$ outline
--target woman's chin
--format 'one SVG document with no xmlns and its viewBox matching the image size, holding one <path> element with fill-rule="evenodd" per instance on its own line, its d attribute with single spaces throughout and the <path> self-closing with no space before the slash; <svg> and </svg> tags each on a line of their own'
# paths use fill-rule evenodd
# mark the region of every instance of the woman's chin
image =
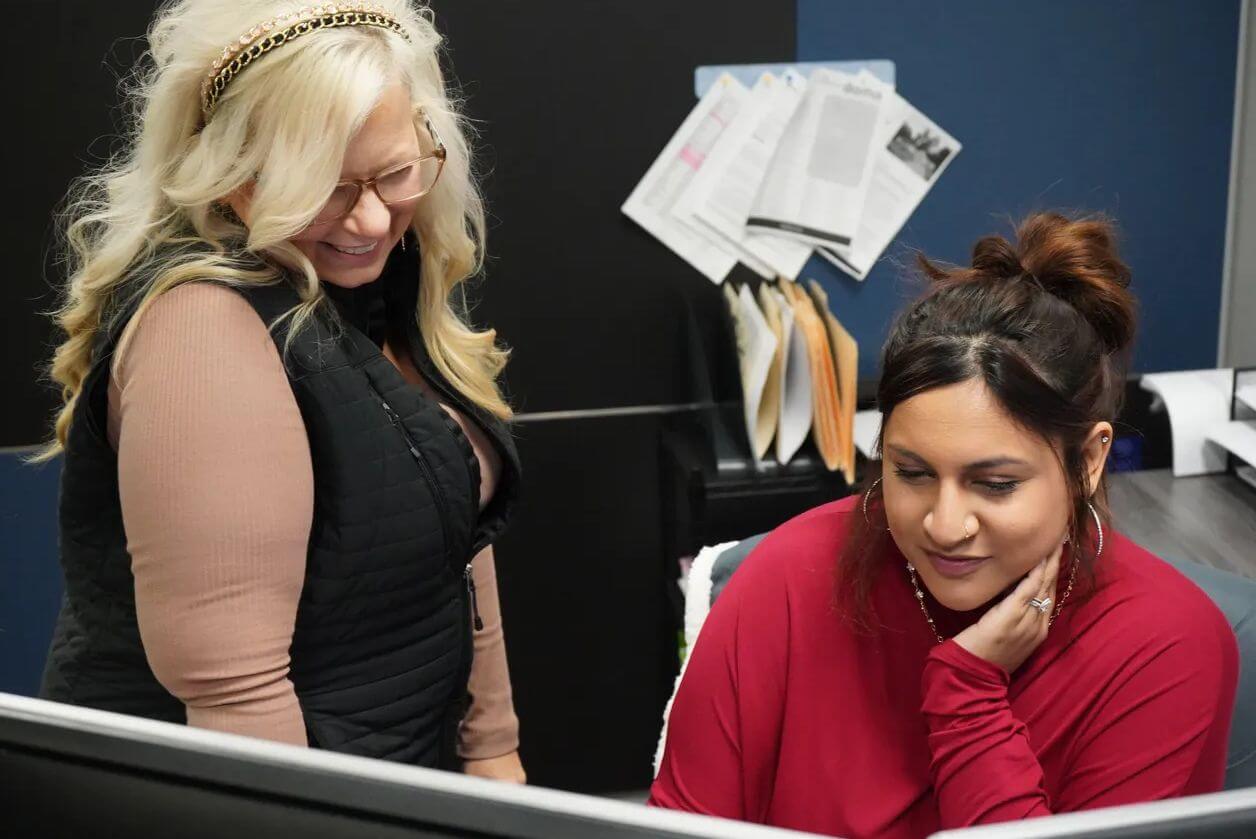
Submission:
<svg viewBox="0 0 1256 839">
<path fill-rule="evenodd" d="M 378 279 L 382 272 L 383 264 L 373 264 L 347 269 L 342 266 L 315 265 L 320 280 L 342 288 L 351 289 L 367 285 Z"/>
<path fill-rule="evenodd" d="M 1000 594 L 1000 589 L 983 581 L 974 579 L 958 581 L 943 579 L 929 580 L 926 584 L 930 593 L 937 602 L 948 610 L 959 613 L 970 612 L 985 607 Z"/>
<path fill-rule="evenodd" d="M 934 596 L 937 601 L 948 610 L 959 613 L 971 612 L 981 608 L 990 602 L 990 598 L 977 595 L 971 595 L 967 596 L 962 594 L 956 595 L 949 593 L 940 597 L 936 593 Z"/>
</svg>

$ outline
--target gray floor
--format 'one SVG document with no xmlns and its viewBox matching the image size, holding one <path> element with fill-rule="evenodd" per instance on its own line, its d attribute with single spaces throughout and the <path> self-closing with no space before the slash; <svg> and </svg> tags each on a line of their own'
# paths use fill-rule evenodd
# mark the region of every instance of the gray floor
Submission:
<svg viewBox="0 0 1256 839">
<path fill-rule="evenodd" d="M 1110 503 L 1116 528 L 1136 542 L 1159 556 L 1190 559 L 1256 579 L 1256 490 L 1231 475 L 1214 475 L 1174 479 L 1170 470 L 1141 471 L 1110 475 Z"/>
</svg>

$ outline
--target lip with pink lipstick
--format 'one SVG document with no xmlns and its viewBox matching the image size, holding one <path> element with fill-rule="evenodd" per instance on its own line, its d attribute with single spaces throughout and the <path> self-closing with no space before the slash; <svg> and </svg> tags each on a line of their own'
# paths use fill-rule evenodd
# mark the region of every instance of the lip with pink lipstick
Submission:
<svg viewBox="0 0 1256 839">
<path fill-rule="evenodd" d="M 954 579 L 968 576 L 989 560 L 990 556 L 965 556 L 945 555 L 927 551 L 926 554 L 932 566 L 941 576 Z"/>
</svg>

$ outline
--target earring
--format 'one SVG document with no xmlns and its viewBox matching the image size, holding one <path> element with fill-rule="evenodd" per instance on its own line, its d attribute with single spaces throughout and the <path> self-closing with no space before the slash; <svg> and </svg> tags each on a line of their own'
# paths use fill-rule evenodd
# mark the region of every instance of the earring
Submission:
<svg viewBox="0 0 1256 839">
<path fill-rule="evenodd" d="M 1108 435 L 1105 434 L 1101 436 L 1101 443 L 1106 444 L 1108 443 L 1110 439 Z"/>
<path fill-rule="evenodd" d="M 865 522 L 870 528 L 874 527 L 868 516 L 868 499 L 875 487 L 880 484 L 882 479 L 878 478 L 869 486 L 868 490 L 864 493 L 862 501 L 862 509 Z M 889 528 L 887 526 L 884 531 L 889 532 Z"/>
<path fill-rule="evenodd" d="M 1097 530 L 1097 546 L 1095 554 L 1096 559 L 1102 554 L 1104 543 L 1104 533 L 1100 518 L 1094 506 L 1088 500 L 1087 504 L 1096 526 Z"/>
</svg>

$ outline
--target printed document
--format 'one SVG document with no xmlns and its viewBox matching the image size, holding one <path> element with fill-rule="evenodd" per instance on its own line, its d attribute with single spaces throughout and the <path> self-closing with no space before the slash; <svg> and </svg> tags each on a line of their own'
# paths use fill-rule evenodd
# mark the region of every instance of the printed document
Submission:
<svg viewBox="0 0 1256 839">
<path fill-rule="evenodd" d="M 766 279 L 781 277 L 795 279 L 812 252 L 809 244 L 773 236 L 754 235 L 746 230 L 747 218 L 778 143 L 801 99 L 807 80 L 795 72 L 788 71 L 781 78 L 765 72 L 751 89 L 746 103 L 723 133 L 701 168 L 674 206 L 673 213 L 687 223 L 706 226 L 735 247 L 742 261 Z"/>
<path fill-rule="evenodd" d="M 957 140 L 920 112 L 890 87 L 883 85 L 885 100 L 873 161 L 871 179 L 860 215 L 858 230 L 852 243 L 847 247 L 837 246 L 820 249 L 821 255 L 854 278 L 862 281 L 945 170 L 963 148 Z M 871 85 L 881 84 L 872 74 L 860 73 L 861 82 Z"/>
<path fill-rule="evenodd" d="M 622 211 L 715 283 L 720 283 L 738 261 L 737 253 L 717 237 L 678 219 L 672 213 L 673 206 L 703 165 L 709 153 L 748 97 L 749 90 L 730 76 L 722 76 L 692 110 L 623 205 Z"/>
<path fill-rule="evenodd" d="M 871 178 L 873 153 L 888 88 L 876 80 L 818 68 L 810 77 L 804 95 L 779 143 L 746 223 L 753 232 L 779 234 L 818 246 L 850 246 L 858 231 L 860 215 Z"/>
</svg>

